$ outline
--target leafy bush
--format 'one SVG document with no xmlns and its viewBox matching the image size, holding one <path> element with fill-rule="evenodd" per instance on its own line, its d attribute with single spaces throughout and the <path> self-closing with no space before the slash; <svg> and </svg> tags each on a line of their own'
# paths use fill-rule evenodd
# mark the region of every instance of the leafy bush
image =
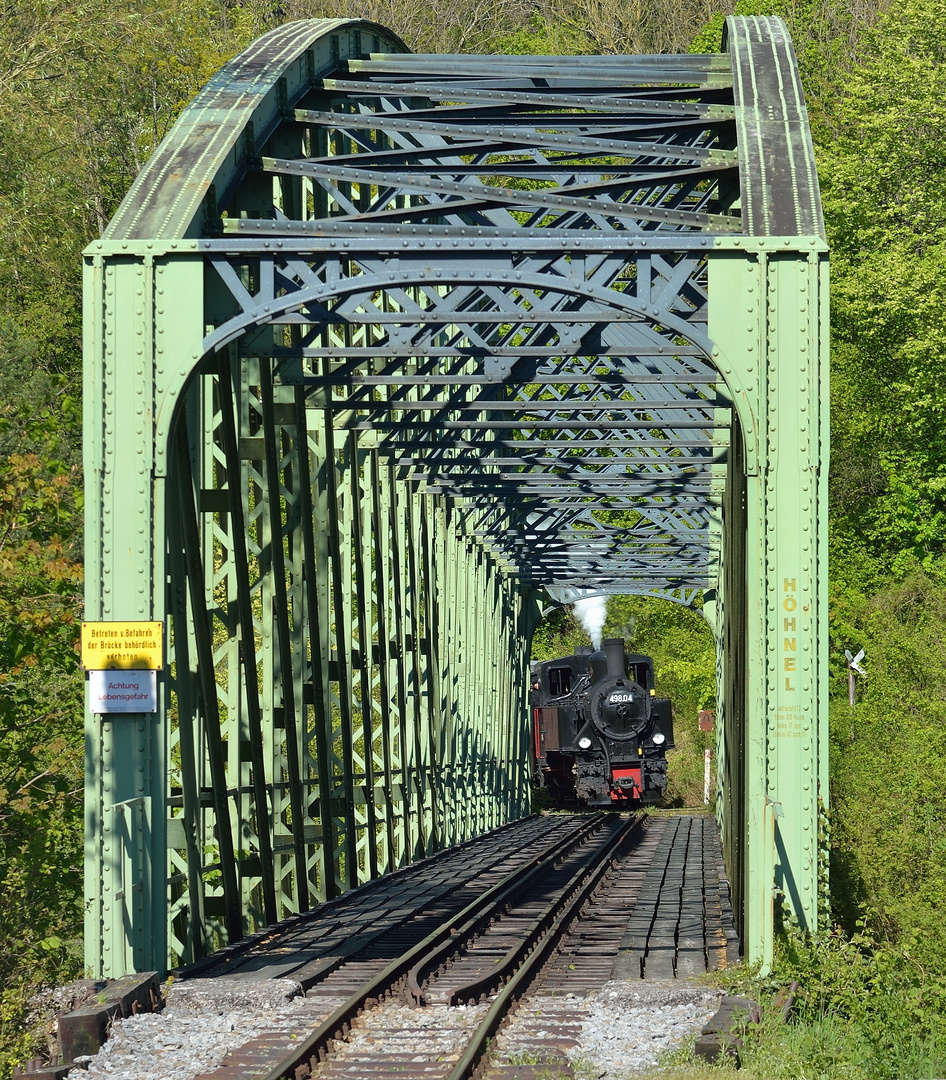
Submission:
<svg viewBox="0 0 946 1080">
<path fill-rule="evenodd" d="M 872 935 L 864 923 L 852 937 L 839 932 L 814 939 L 790 929 L 778 939 L 773 975 L 764 981 L 744 976 L 737 978 L 733 988 L 758 1000 L 764 1009 L 761 1026 L 749 1030 L 742 1055 L 742 1076 L 778 1080 L 904 1080 L 945 1075 L 946 1052 L 946 980 L 932 975 L 917 961 L 916 940 L 893 945 Z M 794 980 L 798 983 L 797 999 L 787 1023 L 782 1021 L 780 991 Z"/>
<path fill-rule="evenodd" d="M 892 941 L 917 933 L 923 936 L 925 961 L 936 973 L 946 973 L 946 933 L 941 914 L 946 901 L 946 647 L 942 630 L 946 617 L 946 582 L 916 565 L 905 579 L 869 597 L 846 594 L 839 599 L 832 628 L 844 644 L 865 648 L 867 677 L 859 683 L 855 708 L 848 706 L 840 669 L 831 713 L 833 862 L 832 887 L 836 914 L 850 931 L 862 903 L 870 906 L 875 929 Z"/>
<path fill-rule="evenodd" d="M 43 371 L 30 344 L 7 332 L 0 334 L 0 524 L 0 886 L 5 901 L 0 909 L 0 1076 L 5 1076 L 33 1050 L 37 1036 L 27 1019 L 29 997 L 42 986 L 67 981 L 81 972 L 82 762 L 83 683 L 76 653 L 82 569 L 75 556 L 80 506 L 74 411 L 63 405 L 62 380 Z M 17 379 L 27 389 L 18 395 L 12 390 Z"/>
</svg>

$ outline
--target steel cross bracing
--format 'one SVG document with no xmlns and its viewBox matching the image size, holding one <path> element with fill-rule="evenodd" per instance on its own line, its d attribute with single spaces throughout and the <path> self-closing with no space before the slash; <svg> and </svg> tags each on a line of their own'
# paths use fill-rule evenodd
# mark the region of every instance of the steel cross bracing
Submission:
<svg viewBox="0 0 946 1080">
<path fill-rule="evenodd" d="M 305 158 L 259 157 L 251 167 L 302 188 L 301 198 L 277 200 L 267 221 L 228 216 L 217 223 L 227 240 L 202 246 L 236 310 L 204 343 L 211 351 L 262 322 L 272 328 L 247 347 L 274 358 L 276 381 L 306 387 L 341 427 L 375 437 L 380 452 L 418 492 L 471 502 L 477 540 L 524 586 L 623 591 L 710 586 L 715 574 L 709 524 L 714 467 L 725 464 L 726 403 L 715 399 L 716 372 L 707 364 L 705 251 L 674 245 L 681 229 L 735 230 L 730 210 L 739 193 L 729 58 L 643 58 L 610 63 L 574 57 L 563 79 L 548 58 L 394 57 L 348 62 L 349 78 L 324 80 L 321 107 L 294 109 Z M 627 261 L 628 231 L 653 245 Z M 282 249 L 260 251 L 259 236 L 283 238 Z"/>
<path fill-rule="evenodd" d="M 527 57 L 409 55 L 394 34 L 366 21 L 292 22 L 267 34 L 223 69 L 184 112 L 87 256 L 87 618 L 164 620 L 169 644 L 156 715 L 88 716 L 87 964 L 98 974 L 167 967 L 528 810 L 526 691 L 529 640 L 544 605 L 594 593 L 643 593 L 701 606 L 719 645 L 719 816 L 748 955 L 764 961 L 771 947 L 773 884 L 808 924 L 818 905 L 817 817 L 824 794 L 824 529 L 826 259 L 816 175 L 794 55 L 779 19 L 730 18 L 721 56 Z"/>
</svg>

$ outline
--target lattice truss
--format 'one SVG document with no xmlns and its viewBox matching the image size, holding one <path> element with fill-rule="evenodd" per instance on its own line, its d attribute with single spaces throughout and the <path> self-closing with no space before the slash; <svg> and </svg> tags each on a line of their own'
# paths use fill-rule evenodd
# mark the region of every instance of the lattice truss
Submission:
<svg viewBox="0 0 946 1080">
<path fill-rule="evenodd" d="M 202 703 L 181 694 L 172 760 L 180 763 L 178 798 L 186 834 L 171 855 L 177 918 L 172 949 L 186 957 L 240 931 L 240 911 L 263 923 L 507 818 L 523 753 L 499 718 L 513 709 L 527 673 L 515 672 L 496 711 L 478 690 L 511 655 L 503 634 L 522 634 L 520 596 L 533 588 L 565 600 L 587 591 L 659 593 L 684 602 L 716 582 L 714 515 L 723 484 L 730 413 L 708 358 L 705 256 L 715 234 L 738 230 L 739 184 L 729 57 L 570 58 L 567 77 L 545 58 L 394 56 L 351 62 L 291 106 L 263 144 L 248 148 L 246 175 L 221 201 L 201 247 L 208 268 L 206 362 L 188 400 L 189 460 L 203 456 L 182 516 L 188 593 L 177 616 L 208 625 L 206 642 L 181 643 L 176 663 L 206 687 Z M 459 678 L 455 656 L 477 656 Z"/>
<path fill-rule="evenodd" d="M 706 361 L 705 234 L 739 230 L 732 208 L 739 195 L 729 57 L 571 58 L 566 78 L 544 58 L 385 56 L 348 63 L 345 77 L 323 80 L 322 92 L 295 110 L 254 163 L 256 191 L 272 182 L 273 200 L 256 219 L 231 213 L 219 222 L 227 241 L 208 244 L 208 255 L 233 309 L 207 341 L 211 348 L 263 323 L 276 329 L 255 334 L 253 348 L 277 359 L 277 378 L 327 396 L 342 428 L 374 434 L 383 452 L 418 491 L 477 502 L 475 533 L 525 584 L 641 591 L 705 587 L 712 577 L 708 500 L 727 422 L 715 393 L 715 371 Z"/>
<path fill-rule="evenodd" d="M 355 431 L 337 437 L 329 410 L 308 408 L 304 388 L 273 386 L 268 363 L 233 352 L 192 389 L 181 432 L 196 431 L 198 418 L 214 438 L 200 442 L 203 459 L 194 485 L 182 481 L 181 555 L 174 620 L 176 724 L 172 727 L 171 947 L 177 958 L 191 958 L 255 925 L 267 924 L 421 855 L 501 823 L 525 805 L 525 788 L 509 784 L 524 756 L 499 718 L 515 706 L 515 687 L 525 684 L 525 670 L 512 672 L 501 705 L 485 699 L 475 689 L 498 668 L 505 641 L 491 628 L 509 622 L 520 635 L 512 586 L 493 572 L 485 550 L 470 547 L 456 512 L 418 499 L 394 479 L 395 468 L 375 450 L 360 448 Z M 452 678 L 450 656 L 475 654 L 468 679 Z M 181 475 L 191 468 L 192 447 L 178 449 Z"/>
</svg>

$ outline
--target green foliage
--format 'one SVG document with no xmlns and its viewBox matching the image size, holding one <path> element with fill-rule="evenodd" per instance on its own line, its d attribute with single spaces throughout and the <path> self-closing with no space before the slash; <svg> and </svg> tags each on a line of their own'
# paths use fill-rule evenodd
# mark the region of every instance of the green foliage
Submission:
<svg viewBox="0 0 946 1080">
<path fill-rule="evenodd" d="M 727 14 L 744 16 L 757 15 L 783 15 L 784 5 L 768 0 L 736 0 L 734 7 L 726 12 L 717 11 L 694 37 L 688 51 L 693 54 L 716 53 L 721 52 L 725 18 Z"/>
<path fill-rule="evenodd" d="M 80 369 L 81 317 L 80 252 L 105 227 L 128 187 L 183 107 L 226 59 L 249 41 L 255 28 L 243 15 L 244 5 L 198 0 L 22 0 L 0 4 L 4 32 L 0 43 L 0 320 L 13 324 L 37 346 L 44 369 L 77 377 Z"/>
<path fill-rule="evenodd" d="M 577 29 L 557 23 L 548 18 L 534 13 L 528 24 L 500 37 L 496 43 L 496 52 L 512 55 L 558 55 L 563 54 L 578 55 L 590 51 L 587 40 Z"/>
<path fill-rule="evenodd" d="M 911 1023 L 909 1032 L 894 1014 L 874 1019 L 889 1028 L 898 1045 L 887 1049 L 921 1063 L 896 1075 L 941 1075 L 942 985 L 946 967 L 946 938 L 940 914 L 946 901 L 946 659 L 941 638 L 946 611 L 946 454 L 943 420 L 946 402 L 939 370 L 946 248 L 946 199 L 942 136 L 946 8 L 932 0 L 911 0 L 886 10 L 858 40 L 859 63 L 831 94 L 820 92 L 812 107 L 827 225 L 832 249 L 832 307 L 831 628 L 832 646 L 831 760 L 832 826 L 831 890 L 835 916 L 850 934 L 863 918 L 875 939 L 869 954 L 897 958 L 913 989 L 893 988 L 889 996 Z M 867 677 L 858 681 L 856 706 L 848 706 L 843 650 L 865 648 Z M 864 1052 L 877 1076 L 885 1076 L 870 1039 Z M 837 1040 L 854 1029 L 846 1020 Z"/>
<path fill-rule="evenodd" d="M 777 941 L 773 972 L 766 980 L 739 973 L 728 976 L 732 988 L 757 1000 L 762 1005 L 762 1023 L 748 1031 L 741 1055 L 741 1075 L 748 1080 L 899 1080 L 942 1075 L 946 1059 L 946 983 L 930 974 L 916 958 L 923 953 L 914 939 L 895 946 L 874 937 L 863 924 L 852 938 L 840 933 L 825 934 L 815 940 L 789 927 Z M 797 999 L 787 1023 L 782 1020 L 780 994 L 792 980 L 798 983 Z"/>
<path fill-rule="evenodd" d="M 941 632 L 946 615 L 946 586 L 918 566 L 900 583 L 868 597 L 844 596 L 844 622 L 834 628 L 844 635 L 837 640 L 835 690 L 831 713 L 833 862 L 832 887 L 836 914 L 850 930 L 863 903 L 870 905 L 875 930 L 895 942 L 918 931 L 924 936 L 926 961 L 933 970 L 946 975 L 946 936 L 940 915 L 946 898 L 946 653 Z M 839 654 L 842 647 L 865 648 L 867 677 L 859 681 L 855 708 L 847 704 L 846 680 Z"/>
<path fill-rule="evenodd" d="M 78 416 L 67 375 L 56 373 L 36 343 L 25 338 L 10 321 L 0 321 L 0 884 L 5 902 L 0 910 L 0 1076 L 27 1057 L 35 1038 L 24 1018 L 30 996 L 40 985 L 64 981 L 81 971 L 82 735 L 83 686 L 76 653 L 82 570 L 73 551 L 79 535 L 81 504 L 78 468 Z"/>
<path fill-rule="evenodd" d="M 940 374 L 941 326 L 946 293 L 942 270 L 946 249 L 946 173 L 942 131 L 946 93 L 946 6 L 935 0 L 914 0 L 891 9 L 865 38 L 861 65 L 849 75 L 843 89 L 818 107 L 819 167 L 833 257 L 832 307 L 835 452 L 832 470 L 832 505 L 835 533 L 848 535 L 883 567 L 900 576 L 916 558 L 930 569 L 946 549 L 946 440 L 943 435 L 946 398 Z"/>
<path fill-rule="evenodd" d="M 5 901 L 0 911 L 0 1071 L 19 1060 L 29 1035 L 21 1022 L 29 994 L 43 984 L 75 975 L 79 969 L 78 927 L 81 916 L 82 681 L 75 651 L 81 568 L 71 557 L 60 529 L 69 529 L 70 488 L 76 478 L 68 472 L 51 473 L 35 455 L 12 455 L 0 460 L 0 885 Z"/>
<path fill-rule="evenodd" d="M 80 404 L 75 395 L 78 388 L 74 380 L 51 369 L 40 356 L 36 343 L 25 338 L 12 321 L 0 319 L 0 459 L 15 453 L 39 455 L 46 461 L 48 470 L 67 469 L 78 466 L 81 456 L 79 441 Z M 78 504 L 78 489 L 74 488 L 75 498 L 69 501 Z"/>
</svg>

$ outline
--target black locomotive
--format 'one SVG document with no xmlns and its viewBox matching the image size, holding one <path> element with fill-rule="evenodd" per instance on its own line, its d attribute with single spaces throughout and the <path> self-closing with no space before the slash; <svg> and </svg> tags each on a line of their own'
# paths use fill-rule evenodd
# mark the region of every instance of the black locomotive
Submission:
<svg viewBox="0 0 946 1080">
<path fill-rule="evenodd" d="M 531 698 L 536 773 L 540 784 L 561 804 L 578 802 L 592 806 L 621 806 L 658 803 L 663 797 L 667 783 L 666 751 L 674 746 L 670 699 L 655 697 L 652 658 L 625 652 L 623 638 L 606 639 L 598 652 L 590 646 L 580 648 L 574 655 L 531 664 Z"/>
</svg>

